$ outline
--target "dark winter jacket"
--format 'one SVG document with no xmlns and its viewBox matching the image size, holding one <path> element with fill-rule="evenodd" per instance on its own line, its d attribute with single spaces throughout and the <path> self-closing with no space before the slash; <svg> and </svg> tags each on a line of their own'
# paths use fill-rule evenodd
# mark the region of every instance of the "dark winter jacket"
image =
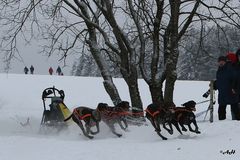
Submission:
<svg viewBox="0 0 240 160">
<path fill-rule="evenodd" d="M 240 60 L 239 62 L 240 56 L 240 48 L 236 51 L 237 61 L 237 62 L 235 66 L 236 68 L 237 73 L 238 85 L 238 92 L 239 96 L 240 97 Z M 240 100 L 239 98 L 239 102 Z"/>
<path fill-rule="evenodd" d="M 61 72 L 62 72 L 60 67 L 58 67 L 56 71 L 56 74 L 57 72 L 60 76 Z"/>
<path fill-rule="evenodd" d="M 24 73 L 27 74 L 28 74 L 29 69 L 26 67 L 24 69 Z"/>
<path fill-rule="evenodd" d="M 240 100 L 240 62 L 237 62 L 236 67 L 235 65 L 237 77 L 237 83 L 238 85 L 237 90 L 239 97 L 239 102 Z"/>
<path fill-rule="evenodd" d="M 233 92 L 232 90 L 235 90 L 233 91 L 237 92 L 238 89 L 237 76 L 236 70 L 231 63 L 227 62 L 224 66 L 218 68 L 216 78 L 216 89 L 218 89 L 218 101 L 219 105 L 224 105 L 237 103 L 238 101 L 238 94 Z"/>
<path fill-rule="evenodd" d="M 50 67 L 49 70 L 49 74 L 52 75 L 53 71 L 52 67 Z"/>
<path fill-rule="evenodd" d="M 34 68 L 31 64 L 30 71 L 32 75 L 34 71 Z"/>
</svg>

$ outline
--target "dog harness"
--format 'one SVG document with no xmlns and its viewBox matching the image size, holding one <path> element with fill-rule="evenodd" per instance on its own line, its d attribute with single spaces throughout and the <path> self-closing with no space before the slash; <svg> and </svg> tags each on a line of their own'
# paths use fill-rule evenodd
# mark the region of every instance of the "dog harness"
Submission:
<svg viewBox="0 0 240 160">
<path fill-rule="evenodd" d="M 154 117 L 161 112 L 159 110 L 152 113 L 147 109 L 145 111 L 151 115 L 153 117 Z"/>
<path fill-rule="evenodd" d="M 174 112 L 186 112 L 191 113 L 192 111 L 182 108 L 181 109 L 179 108 L 174 110 L 176 111 Z M 179 121 L 179 120 L 183 115 L 183 113 L 181 113 L 176 117 L 177 119 L 175 120 Z"/>
<path fill-rule="evenodd" d="M 123 116 L 130 115 L 129 112 L 125 111 L 122 109 L 120 110 L 122 111 L 117 111 L 115 107 L 114 109 L 112 106 L 111 110 L 108 108 L 104 108 L 106 109 L 99 111 L 101 110 L 97 109 L 101 114 L 102 118 L 103 119 L 107 121 L 110 120 L 118 118 Z"/>
<path fill-rule="evenodd" d="M 81 115 L 76 107 L 73 111 L 74 114 L 81 120 L 83 120 L 88 117 L 91 117 L 91 114 Z"/>
</svg>

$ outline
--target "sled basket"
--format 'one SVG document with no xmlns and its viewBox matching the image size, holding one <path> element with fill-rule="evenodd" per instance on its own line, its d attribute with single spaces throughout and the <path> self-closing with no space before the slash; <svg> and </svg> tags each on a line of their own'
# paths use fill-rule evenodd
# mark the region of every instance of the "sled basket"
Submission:
<svg viewBox="0 0 240 160">
<path fill-rule="evenodd" d="M 63 120 L 65 119 L 71 115 L 71 112 L 64 103 L 64 99 L 65 95 L 63 90 L 59 90 L 53 86 L 54 87 L 47 88 L 43 91 L 42 96 L 43 103 L 44 109 L 41 122 L 41 125 L 45 125 L 53 127 L 65 126 L 68 124 Z"/>
</svg>

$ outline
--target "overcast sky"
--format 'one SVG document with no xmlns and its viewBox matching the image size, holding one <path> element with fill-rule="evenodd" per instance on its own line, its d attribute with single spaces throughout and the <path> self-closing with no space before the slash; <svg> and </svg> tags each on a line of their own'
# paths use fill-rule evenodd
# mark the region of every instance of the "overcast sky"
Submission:
<svg viewBox="0 0 240 160">
<path fill-rule="evenodd" d="M 63 62 L 59 62 L 60 57 L 56 55 L 54 55 L 50 57 L 44 56 L 45 55 L 39 53 L 41 49 L 36 42 L 30 43 L 32 44 L 27 46 L 23 43 L 23 42 L 17 42 L 21 45 L 20 46 L 19 49 L 20 54 L 23 60 L 24 61 L 20 61 L 16 59 L 13 60 L 11 64 L 11 68 L 8 73 L 23 73 L 23 69 L 25 66 L 30 67 L 32 64 L 35 68 L 35 73 L 38 74 L 48 74 L 48 70 L 51 65 L 55 71 L 58 65 L 61 67 L 63 67 Z M 70 75 L 70 71 L 71 71 L 74 60 L 75 60 L 80 56 L 78 55 L 69 55 L 66 62 L 66 67 L 62 68 L 64 75 Z M 4 70 L 5 64 L 4 64 L 2 59 L 3 57 L 2 53 L 0 53 L 0 72 L 4 72 Z M 239 1 L 237 0 L 233 0 L 237 6 L 238 4 L 239 6 Z M 0 31 L 0 36 L 5 33 L 1 34 L 1 30 L 3 33 L 2 27 Z M 208 2 L 216 2 L 212 0 Z M 24 44 L 20 44 L 21 43 L 22 43 Z"/>
</svg>

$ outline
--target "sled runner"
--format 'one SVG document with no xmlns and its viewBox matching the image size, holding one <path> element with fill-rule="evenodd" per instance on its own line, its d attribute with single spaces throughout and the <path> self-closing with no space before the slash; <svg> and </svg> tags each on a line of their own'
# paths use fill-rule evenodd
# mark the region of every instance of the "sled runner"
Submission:
<svg viewBox="0 0 240 160">
<path fill-rule="evenodd" d="M 65 95 L 63 90 L 59 90 L 53 86 L 54 87 L 47 88 L 43 91 L 42 96 L 43 103 L 44 109 L 41 122 L 41 126 L 47 126 L 54 127 L 58 129 L 62 129 L 62 128 L 67 126 L 67 123 L 63 121 L 72 114 L 71 113 L 71 112 L 64 103 L 64 99 Z M 48 104 L 50 105 L 47 105 Z"/>
</svg>

